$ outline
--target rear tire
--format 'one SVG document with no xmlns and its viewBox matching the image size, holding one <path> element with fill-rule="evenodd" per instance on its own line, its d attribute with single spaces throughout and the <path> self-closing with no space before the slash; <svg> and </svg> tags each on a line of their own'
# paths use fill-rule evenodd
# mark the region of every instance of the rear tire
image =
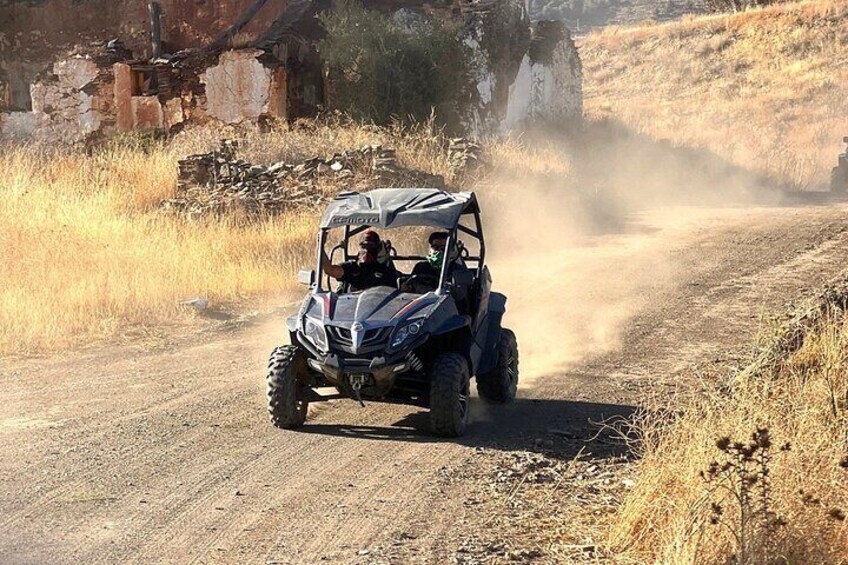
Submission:
<svg viewBox="0 0 848 565">
<path fill-rule="evenodd" d="M 456 437 L 463 434 L 467 426 L 469 411 L 469 373 L 468 364 L 464 356 L 453 353 L 446 353 L 440 355 L 436 358 L 431 370 L 430 411 L 431 428 L 436 435 L 447 437 Z"/>
<path fill-rule="evenodd" d="M 288 429 L 302 426 L 305 422 L 308 409 L 308 401 L 306 397 L 307 387 L 298 381 L 298 376 L 304 374 L 305 366 L 305 359 L 303 353 L 295 346 L 290 345 L 276 348 L 270 357 L 267 378 L 267 391 L 268 409 L 271 421 L 275 427 Z"/>
<path fill-rule="evenodd" d="M 512 331 L 504 328 L 501 332 L 497 350 L 498 359 L 495 367 L 491 372 L 476 376 L 478 395 L 487 402 L 495 404 L 503 404 L 512 402 L 516 397 L 519 374 L 518 368 L 519 358 L 516 336 Z"/>
</svg>

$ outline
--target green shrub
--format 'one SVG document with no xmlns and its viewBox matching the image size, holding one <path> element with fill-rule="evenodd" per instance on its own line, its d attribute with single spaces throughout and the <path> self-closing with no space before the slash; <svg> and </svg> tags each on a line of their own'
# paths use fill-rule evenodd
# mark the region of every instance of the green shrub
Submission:
<svg viewBox="0 0 848 565">
<path fill-rule="evenodd" d="M 420 122 L 435 114 L 437 121 L 451 129 L 459 129 L 465 109 L 472 100 L 473 90 L 468 53 L 455 32 L 442 23 L 427 20 L 408 28 L 378 12 L 367 10 L 357 3 L 346 2 L 335 10 L 322 14 L 320 18 L 327 36 L 319 42 L 318 48 L 328 74 L 328 98 L 331 109 L 341 110 L 356 118 L 384 125 L 393 121 Z"/>
</svg>

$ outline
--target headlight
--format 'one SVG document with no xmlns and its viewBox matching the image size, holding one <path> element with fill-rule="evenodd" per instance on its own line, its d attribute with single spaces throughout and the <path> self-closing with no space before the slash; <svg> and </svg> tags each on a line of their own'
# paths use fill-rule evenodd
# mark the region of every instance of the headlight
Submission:
<svg viewBox="0 0 848 565">
<path fill-rule="evenodd" d="M 412 338 L 420 333 L 424 322 L 423 320 L 418 320 L 420 321 L 413 322 L 399 328 L 395 333 L 391 341 L 391 345 L 394 349 L 400 346 L 409 338 Z"/>
<path fill-rule="evenodd" d="M 305 325 L 304 332 L 307 338 L 322 350 L 327 350 L 327 342 L 325 330 L 321 324 L 307 317 L 305 320 Z"/>
</svg>

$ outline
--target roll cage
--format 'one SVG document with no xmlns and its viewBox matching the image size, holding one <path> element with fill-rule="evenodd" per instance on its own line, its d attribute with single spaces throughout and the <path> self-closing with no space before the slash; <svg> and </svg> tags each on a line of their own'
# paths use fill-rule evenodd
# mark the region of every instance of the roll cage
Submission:
<svg viewBox="0 0 848 565">
<path fill-rule="evenodd" d="M 479 207 L 474 193 L 453 193 L 432 189 L 377 189 L 363 194 L 352 192 L 340 194 L 331 204 L 322 221 L 318 236 L 316 273 L 314 289 L 315 293 L 325 292 L 322 283 L 324 277 L 322 253 L 327 244 L 331 230 L 343 226 L 343 238 L 326 254 L 332 259 L 336 251 L 341 251 L 345 262 L 356 257 L 350 253 L 350 240 L 368 229 L 390 230 L 401 226 L 419 226 L 448 231 L 447 248 L 456 244 L 460 233 L 470 236 L 478 242 L 478 255 L 461 256 L 464 261 L 473 263 L 473 269 L 478 280 L 483 275 L 486 248 Z M 449 264 L 444 260 L 435 294 L 445 294 Z M 393 262 L 419 261 L 426 260 L 423 256 L 394 254 L 391 258 Z M 472 227 L 461 224 L 463 218 L 471 218 L 474 222 Z"/>
</svg>

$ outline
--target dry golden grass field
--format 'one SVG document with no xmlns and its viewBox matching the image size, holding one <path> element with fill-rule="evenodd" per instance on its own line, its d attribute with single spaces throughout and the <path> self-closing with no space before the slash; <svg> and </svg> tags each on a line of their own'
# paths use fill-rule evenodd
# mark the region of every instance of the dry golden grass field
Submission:
<svg viewBox="0 0 848 565">
<path fill-rule="evenodd" d="M 321 210 L 305 209 L 251 223 L 232 217 L 191 220 L 157 210 L 161 200 L 174 196 L 178 159 L 188 154 L 209 150 L 217 144 L 221 132 L 198 130 L 181 135 L 168 143 L 119 140 L 89 155 L 78 149 L 59 150 L 32 146 L 7 147 L 0 150 L 0 236 L 0 355 L 36 353 L 125 337 L 135 339 L 192 321 L 192 309 L 181 305 L 182 300 L 207 296 L 213 305 L 237 310 L 272 305 L 296 290 L 296 270 L 312 263 L 314 236 Z M 292 161 L 380 142 L 396 149 L 402 165 L 444 176 L 449 184 L 454 182 L 443 138 L 427 124 L 411 129 L 359 126 L 333 122 L 263 133 L 239 132 L 242 156 L 255 163 Z M 568 160 L 546 145 L 532 149 L 512 138 L 489 144 L 493 160 L 505 168 L 541 175 L 553 167 L 560 176 L 568 170 Z M 345 187 L 326 186 L 329 193 Z"/>
<path fill-rule="evenodd" d="M 694 17 L 663 25 L 607 28 L 584 39 L 580 46 L 585 76 L 586 111 L 591 118 L 607 117 L 640 134 L 711 153 L 739 167 L 762 174 L 789 188 L 811 190 L 826 184 L 848 128 L 848 2 L 841 0 L 815 0 L 730 15 Z"/>
</svg>

